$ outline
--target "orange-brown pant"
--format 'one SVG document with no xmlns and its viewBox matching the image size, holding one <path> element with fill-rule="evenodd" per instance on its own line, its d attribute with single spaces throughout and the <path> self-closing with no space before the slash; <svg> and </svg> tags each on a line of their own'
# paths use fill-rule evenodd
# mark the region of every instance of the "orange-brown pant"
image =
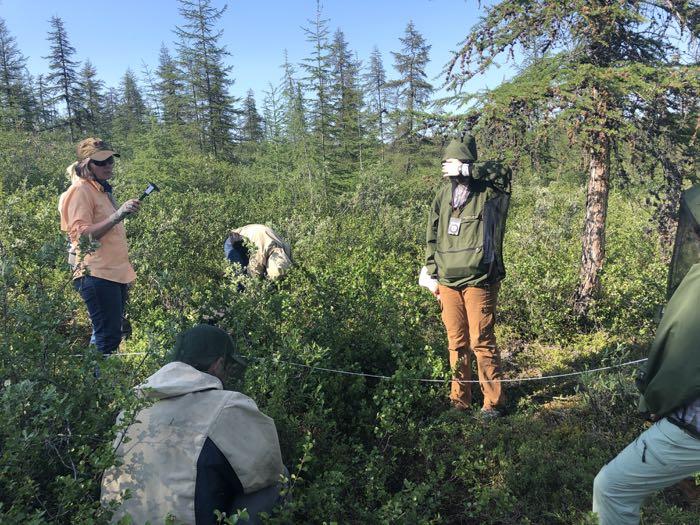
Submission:
<svg viewBox="0 0 700 525">
<path fill-rule="evenodd" d="M 502 406 L 504 399 L 501 383 L 493 380 L 502 379 L 500 356 L 497 346 L 494 328 L 499 283 L 485 288 L 473 287 L 466 287 L 462 289 L 454 289 L 439 284 L 439 291 L 442 313 L 442 319 L 447 331 L 450 366 L 455 380 L 471 380 L 470 352 L 476 356 L 480 387 L 484 396 L 483 409 L 490 409 Z M 467 406 L 471 403 L 471 383 L 462 383 L 452 380 L 450 398 L 453 404 Z"/>
</svg>

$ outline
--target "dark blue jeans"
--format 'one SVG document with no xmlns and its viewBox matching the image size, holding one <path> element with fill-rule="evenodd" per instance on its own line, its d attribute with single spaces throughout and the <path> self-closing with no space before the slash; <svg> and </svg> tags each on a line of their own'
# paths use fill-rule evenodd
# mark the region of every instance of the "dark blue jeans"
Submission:
<svg viewBox="0 0 700 525">
<path fill-rule="evenodd" d="M 73 285 L 80 294 L 86 305 L 93 326 L 96 348 L 105 355 L 113 353 L 119 346 L 122 334 L 122 323 L 127 295 L 127 285 L 91 276 L 86 276 L 74 280 Z"/>
</svg>

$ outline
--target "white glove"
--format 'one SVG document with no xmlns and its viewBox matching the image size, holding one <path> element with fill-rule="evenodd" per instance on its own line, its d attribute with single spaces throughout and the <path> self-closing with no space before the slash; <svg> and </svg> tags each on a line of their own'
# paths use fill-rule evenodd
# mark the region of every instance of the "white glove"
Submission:
<svg viewBox="0 0 700 525">
<path fill-rule="evenodd" d="M 423 266 L 420 273 L 419 278 L 419 285 L 428 289 L 431 293 L 435 294 L 438 290 L 438 281 L 430 276 L 428 273 L 427 268 Z"/>
<path fill-rule="evenodd" d="M 138 212 L 140 207 L 140 201 L 136 199 L 130 199 L 121 205 L 115 213 L 111 215 L 112 222 L 116 224 L 116 223 L 120 222 L 128 215 Z"/>
</svg>

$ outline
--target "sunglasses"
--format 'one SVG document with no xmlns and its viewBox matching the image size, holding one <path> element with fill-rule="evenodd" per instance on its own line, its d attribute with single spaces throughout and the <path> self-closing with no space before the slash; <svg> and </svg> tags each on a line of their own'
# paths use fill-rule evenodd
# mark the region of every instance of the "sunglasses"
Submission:
<svg viewBox="0 0 700 525">
<path fill-rule="evenodd" d="M 105 165 L 110 165 L 114 164 L 114 158 L 115 157 L 111 156 L 106 159 L 102 161 L 92 160 L 92 163 L 97 166 L 102 167 L 107 166 Z"/>
</svg>

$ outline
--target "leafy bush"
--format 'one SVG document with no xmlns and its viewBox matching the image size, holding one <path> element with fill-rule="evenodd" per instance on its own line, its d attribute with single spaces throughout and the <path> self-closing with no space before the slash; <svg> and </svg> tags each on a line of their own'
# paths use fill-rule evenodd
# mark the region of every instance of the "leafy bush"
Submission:
<svg viewBox="0 0 700 525">
<path fill-rule="evenodd" d="M 139 215 L 126 221 L 133 263 L 139 275 L 127 308 L 135 331 L 121 351 L 146 354 L 98 360 L 86 349 L 90 330 L 84 306 L 70 285 L 56 209 L 58 195 L 67 184 L 63 172 L 71 154 L 68 145 L 38 150 L 21 178 L 0 165 L 0 305 L 2 309 L 0 373 L 0 520 L 4 523 L 103 523 L 110 515 L 98 502 L 101 471 L 110 463 L 115 414 L 122 408 L 137 409 L 129 389 L 161 366 L 177 332 L 198 322 L 214 322 L 232 333 L 239 352 L 252 358 L 244 377 L 231 377 L 227 384 L 252 396 L 276 422 L 294 488 L 292 502 L 271 522 L 406 523 L 588 523 L 592 480 L 597 470 L 641 430 L 641 421 L 632 418 L 634 395 L 628 371 L 593 378 L 510 385 L 508 417 L 489 424 L 468 415 L 447 412 L 447 382 L 421 383 L 416 378 L 444 379 L 448 373 L 444 332 L 434 298 L 416 285 L 423 256 L 426 210 L 438 184 L 432 161 L 401 177 L 385 164 L 369 164 L 332 209 L 320 204 L 317 188 L 296 165 L 281 177 L 269 156 L 235 166 L 194 153 L 156 129 L 125 146 L 114 183 L 117 199 L 137 196 L 150 180 L 163 189 L 146 200 Z M 508 276 L 502 289 L 498 331 L 508 375 L 521 376 L 556 373 L 634 357 L 621 342 L 650 340 L 653 306 L 661 300 L 665 276 L 655 254 L 655 239 L 644 232 L 646 216 L 638 212 L 634 195 L 614 196 L 611 204 L 608 261 L 603 279 L 604 291 L 593 309 L 594 326 L 585 334 L 567 312 L 577 275 L 583 194 L 571 181 L 521 179 L 516 183 L 505 248 Z M 252 222 L 267 222 L 292 242 L 295 265 L 286 279 L 278 285 L 234 275 L 223 257 L 223 241 L 229 228 Z M 690 521 L 693 512 L 657 501 L 649 517 Z M 309 366 L 388 376 L 384 379 L 321 372 Z M 3 144 L 27 145 L 27 139 L 2 135 Z"/>
</svg>

